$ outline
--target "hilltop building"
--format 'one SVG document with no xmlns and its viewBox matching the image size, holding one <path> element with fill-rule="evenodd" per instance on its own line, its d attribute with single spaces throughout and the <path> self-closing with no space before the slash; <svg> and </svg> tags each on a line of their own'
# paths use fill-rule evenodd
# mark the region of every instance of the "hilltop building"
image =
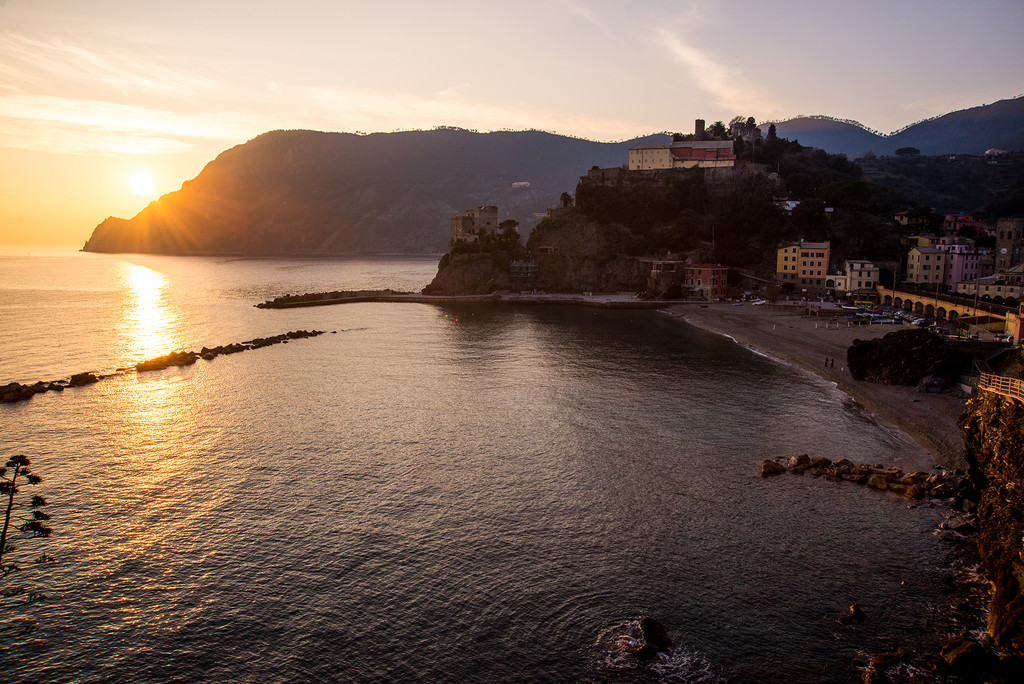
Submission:
<svg viewBox="0 0 1024 684">
<path fill-rule="evenodd" d="M 629 149 L 628 166 L 629 171 L 650 171 L 670 169 L 711 168 L 731 168 L 735 166 L 736 157 L 731 140 L 708 140 L 704 131 L 704 121 L 697 119 L 695 126 L 695 133 L 691 140 L 683 140 L 684 136 L 674 134 L 669 145 L 647 144 L 639 144 Z"/>
<path fill-rule="evenodd" d="M 451 243 L 476 243 L 484 236 L 492 236 L 496 234 L 498 223 L 498 211 L 496 206 L 487 205 L 466 210 L 463 215 L 454 216 L 450 218 L 451 238 Z"/>
<path fill-rule="evenodd" d="M 794 288 L 812 291 L 827 288 L 828 271 L 830 259 L 830 242 L 806 242 L 802 241 L 784 245 L 777 250 L 777 280 L 784 285 L 792 284 Z"/>
</svg>

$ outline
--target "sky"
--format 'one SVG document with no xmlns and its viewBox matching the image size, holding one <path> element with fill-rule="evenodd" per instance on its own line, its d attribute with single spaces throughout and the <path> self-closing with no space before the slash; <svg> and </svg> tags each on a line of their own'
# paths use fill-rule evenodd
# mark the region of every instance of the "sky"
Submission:
<svg viewBox="0 0 1024 684">
<path fill-rule="evenodd" d="M 178 189 L 222 151 L 272 129 L 307 129 L 365 133 L 453 126 L 482 131 L 536 129 L 601 141 L 620 141 L 656 132 L 692 130 L 694 118 L 728 121 L 738 115 L 768 122 L 817 113 L 856 121 L 885 134 L 925 118 L 1024 94 L 1024 3 L 1019 0 L 844 0 L 701 0 L 520 0 L 514 1 L 190 0 L 162 3 L 133 0 L 0 0 L 0 245 L 63 244 L 80 246 L 106 216 L 131 217 L 160 195 Z"/>
</svg>

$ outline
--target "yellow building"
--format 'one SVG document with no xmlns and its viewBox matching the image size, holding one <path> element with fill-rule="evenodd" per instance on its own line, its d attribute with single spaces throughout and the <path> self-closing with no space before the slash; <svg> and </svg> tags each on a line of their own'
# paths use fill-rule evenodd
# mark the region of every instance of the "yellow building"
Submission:
<svg viewBox="0 0 1024 684">
<path fill-rule="evenodd" d="M 784 245 L 777 250 L 777 280 L 783 284 L 792 284 L 796 290 L 818 290 L 825 289 L 830 259 L 830 242 L 801 242 Z"/>
</svg>

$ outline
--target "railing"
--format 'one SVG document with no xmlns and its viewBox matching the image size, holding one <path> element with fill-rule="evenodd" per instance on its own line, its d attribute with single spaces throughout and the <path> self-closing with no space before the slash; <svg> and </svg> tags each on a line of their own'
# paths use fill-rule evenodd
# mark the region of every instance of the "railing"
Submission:
<svg viewBox="0 0 1024 684">
<path fill-rule="evenodd" d="M 1024 381 L 1017 379 L 987 373 L 983 373 L 978 386 L 981 389 L 993 392 L 1024 402 Z"/>
</svg>

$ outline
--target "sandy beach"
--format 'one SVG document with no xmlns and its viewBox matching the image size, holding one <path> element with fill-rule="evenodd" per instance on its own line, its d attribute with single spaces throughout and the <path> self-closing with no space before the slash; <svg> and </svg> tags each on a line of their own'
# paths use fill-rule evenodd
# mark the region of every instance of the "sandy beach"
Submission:
<svg viewBox="0 0 1024 684">
<path fill-rule="evenodd" d="M 727 303 L 694 304 L 670 306 L 665 312 L 700 328 L 729 336 L 744 346 L 804 369 L 830 381 L 883 422 L 902 430 L 929 452 L 938 464 L 948 467 L 963 468 L 964 439 L 956 423 L 964 408 L 965 398 L 954 393 L 930 394 L 920 393 L 913 387 L 881 385 L 854 380 L 846 369 L 846 352 L 855 339 L 872 339 L 902 328 L 898 325 L 848 326 L 846 322 L 826 324 L 826 320 L 768 307 L 745 304 L 737 306 Z M 835 359 L 834 364 L 826 365 L 826 359 Z"/>
</svg>

